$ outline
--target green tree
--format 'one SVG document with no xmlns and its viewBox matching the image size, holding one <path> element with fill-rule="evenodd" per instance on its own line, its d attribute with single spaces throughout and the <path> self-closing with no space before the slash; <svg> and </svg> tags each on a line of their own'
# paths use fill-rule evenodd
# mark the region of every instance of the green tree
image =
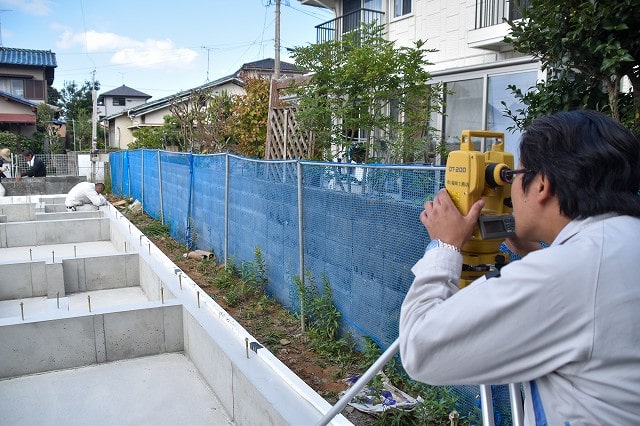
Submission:
<svg viewBox="0 0 640 426">
<path fill-rule="evenodd" d="M 538 84 L 533 93 L 525 94 L 522 89 L 513 88 L 515 94 L 523 100 L 527 109 L 509 113 L 519 126 L 524 125 L 536 116 L 561 110 L 581 107 L 596 109 L 609 114 L 637 132 L 640 130 L 640 40 L 637 36 L 637 30 L 640 26 L 640 0 L 622 0 L 611 2 L 588 0 L 570 0 L 563 2 L 551 0 L 530 0 L 530 7 L 523 10 L 523 19 L 509 22 L 512 33 L 506 40 L 514 45 L 516 50 L 539 58 L 549 77 L 546 83 Z M 631 90 L 621 91 L 625 76 Z M 600 92 L 606 93 L 606 99 L 602 99 Z"/>
<path fill-rule="evenodd" d="M 364 25 L 358 30 L 344 35 L 342 39 L 296 48 L 293 53 L 297 65 L 311 72 L 310 82 L 294 86 L 294 91 L 299 99 L 298 119 L 304 129 L 314 133 L 320 158 L 331 158 L 331 148 L 337 146 L 343 155 L 358 144 L 363 144 L 364 161 L 369 161 L 374 153 L 381 153 L 388 161 L 401 162 L 411 162 L 426 156 L 429 143 L 435 130 L 428 125 L 430 113 L 442 111 L 442 86 L 433 82 L 425 67 L 431 64 L 425 56 L 434 50 L 426 49 L 424 41 L 418 40 L 413 47 L 396 47 L 395 42 L 384 39 L 384 26 Z"/>
<path fill-rule="evenodd" d="M 49 142 L 49 152 L 54 153 L 59 153 L 64 151 L 64 146 L 60 144 L 60 138 L 58 132 L 60 126 L 55 122 L 57 118 L 57 110 L 49 104 L 41 103 L 37 109 L 36 127 L 38 131 L 43 133 Z"/>
<path fill-rule="evenodd" d="M 128 149 L 148 148 L 151 149 L 165 149 L 170 146 L 175 146 L 179 145 L 179 126 L 175 118 L 170 115 L 166 115 L 163 117 L 164 123 L 161 127 L 143 127 L 133 131 L 133 135 L 136 140 L 128 145 Z"/>
<path fill-rule="evenodd" d="M 68 122 L 72 119 L 78 119 L 79 114 L 83 111 L 87 113 L 87 116 L 91 117 L 93 107 L 92 92 L 92 88 L 98 91 L 100 87 L 100 83 L 96 81 L 96 82 L 85 81 L 83 85 L 79 86 L 74 80 L 70 82 L 66 82 L 63 88 L 60 92 L 60 96 L 57 104 L 60 108 L 63 116 Z"/>
<path fill-rule="evenodd" d="M 63 89 L 59 93 L 59 99 L 57 104 L 66 122 L 71 124 L 71 131 L 75 133 L 76 142 L 79 144 L 77 149 L 91 149 L 92 126 L 91 119 L 93 110 L 92 89 L 98 91 L 100 86 L 99 82 L 95 82 L 85 81 L 83 85 L 79 86 L 74 80 L 70 82 L 65 82 Z"/>
<path fill-rule="evenodd" d="M 59 91 L 54 87 L 49 85 L 48 90 L 48 94 L 47 103 L 50 105 L 59 105 L 59 103 L 61 96 L 60 91 Z"/>
<path fill-rule="evenodd" d="M 266 141 L 270 90 L 270 81 L 263 78 L 257 78 L 243 77 L 246 95 L 237 95 L 233 97 L 232 110 L 232 114 L 229 118 L 228 128 L 233 138 L 237 143 L 235 151 L 239 154 L 249 157 L 260 158 L 264 158 Z"/>
</svg>

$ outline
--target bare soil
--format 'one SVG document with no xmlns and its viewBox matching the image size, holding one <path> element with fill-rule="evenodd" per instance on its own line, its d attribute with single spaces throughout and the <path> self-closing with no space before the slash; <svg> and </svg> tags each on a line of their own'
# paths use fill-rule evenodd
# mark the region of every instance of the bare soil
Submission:
<svg viewBox="0 0 640 426">
<path fill-rule="evenodd" d="M 185 273 L 205 291 L 253 336 L 313 389 L 331 404 L 337 402 L 339 393 L 347 388 L 345 378 L 361 373 L 355 364 L 345 366 L 329 359 L 316 351 L 309 336 L 301 331 L 300 321 L 274 301 L 259 297 L 245 298 L 239 303 L 228 303 L 228 290 L 218 288 L 214 283 L 214 276 L 222 268 L 211 261 L 211 267 L 203 267 L 204 262 L 184 256 L 188 249 L 168 236 L 159 237 L 144 233 L 162 251 Z M 146 226 L 153 225 L 154 219 L 143 213 L 132 213 L 122 200 L 111 197 L 109 201 L 115 204 L 121 204 L 118 208 L 135 225 L 143 232 Z M 348 406 L 341 413 L 355 425 L 374 425 L 377 418 Z M 361 355 L 354 351 L 350 356 L 357 358 Z"/>
</svg>

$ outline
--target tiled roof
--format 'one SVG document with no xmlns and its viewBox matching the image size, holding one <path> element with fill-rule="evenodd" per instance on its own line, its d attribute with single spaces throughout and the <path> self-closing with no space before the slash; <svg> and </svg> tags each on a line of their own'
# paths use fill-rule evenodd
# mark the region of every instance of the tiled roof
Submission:
<svg viewBox="0 0 640 426">
<path fill-rule="evenodd" d="M 57 67 L 56 57 L 54 53 L 50 51 L 12 48 L 0 47 L 0 64 L 8 64 L 30 66 L 34 66 Z"/>
<path fill-rule="evenodd" d="M 152 97 L 152 96 L 134 89 L 126 86 L 127 85 L 123 85 L 115 89 L 100 94 L 100 98 L 107 96 L 119 96 L 134 97 L 145 98 L 147 99 Z"/>
<path fill-rule="evenodd" d="M 275 61 L 272 57 L 260 60 L 243 64 L 241 68 L 238 72 L 245 70 L 251 70 L 255 69 L 262 70 L 271 70 L 271 71 L 275 69 Z M 287 63 L 289 62 L 280 61 L 280 70 L 286 72 L 302 72 L 295 64 Z"/>
<path fill-rule="evenodd" d="M 4 91 L 0 90 L 0 97 L 3 97 L 21 103 L 34 107 L 38 106 L 39 102 L 34 101 L 18 96 L 12 94 Z"/>
</svg>

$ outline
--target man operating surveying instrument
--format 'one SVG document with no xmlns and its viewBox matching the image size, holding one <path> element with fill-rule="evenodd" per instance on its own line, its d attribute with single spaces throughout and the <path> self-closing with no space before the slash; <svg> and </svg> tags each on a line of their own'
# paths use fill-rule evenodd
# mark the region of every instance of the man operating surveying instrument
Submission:
<svg viewBox="0 0 640 426">
<path fill-rule="evenodd" d="M 467 212 L 461 214 L 447 188 L 426 204 L 420 218 L 433 242 L 412 269 L 415 279 L 401 307 L 399 341 L 402 364 L 410 377 L 432 385 L 524 383 L 524 422 L 529 425 L 631 425 L 640 423 L 640 267 L 640 195 L 640 143 L 637 137 L 615 120 L 597 112 L 582 110 L 555 114 L 535 119 L 521 136 L 518 168 L 502 175 L 510 186 L 516 235 L 520 240 L 546 243 L 548 248 L 531 252 L 518 261 L 509 263 L 493 276 L 482 275 L 460 291 L 464 257 L 460 250 L 469 246 L 486 201 L 483 197 L 472 203 Z"/>
</svg>

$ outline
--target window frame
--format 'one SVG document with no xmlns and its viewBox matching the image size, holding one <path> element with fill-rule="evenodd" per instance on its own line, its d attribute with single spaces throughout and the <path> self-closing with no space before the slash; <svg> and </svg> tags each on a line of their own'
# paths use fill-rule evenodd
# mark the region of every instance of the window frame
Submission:
<svg viewBox="0 0 640 426">
<path fill-rule="evenodd" d="M 407 16 L 413 14 L 413 0 L 391 0 L 389 6 L 390 11 L 390 15 L 392 19 L 400 19 Z"/>
</svg>

